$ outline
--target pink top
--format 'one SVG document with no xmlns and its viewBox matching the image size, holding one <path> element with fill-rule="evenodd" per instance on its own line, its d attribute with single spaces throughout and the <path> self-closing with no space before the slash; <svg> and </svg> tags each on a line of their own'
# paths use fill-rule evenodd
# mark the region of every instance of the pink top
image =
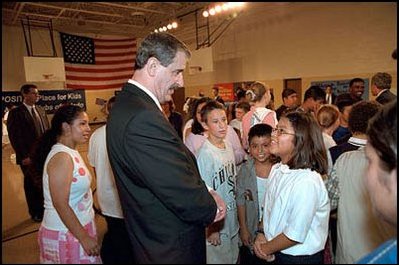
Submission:
<svg viewBox="0 0 399 265">
<path fill-rule="evenodd" d="M 251 127 L 259 123 L 262 123 L 267 124 L 274 128 L 276 127 L 278 121 L 276 115 L 275 111 L 268 109 L 264 107 L 258 107 L 256 108 L 252 107 L 250 111 L 245 114 L 242 119 L 242 142 L 244 149 L 248 149 L 249 147 L 248 138 L 248 134 Z"/>
</svg>

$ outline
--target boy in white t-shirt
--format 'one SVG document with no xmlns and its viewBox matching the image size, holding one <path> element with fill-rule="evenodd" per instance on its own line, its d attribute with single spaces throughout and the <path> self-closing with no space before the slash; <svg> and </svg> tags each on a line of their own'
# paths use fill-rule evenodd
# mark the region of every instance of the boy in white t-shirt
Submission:
<svg viewBox="0 0 399 265">
<path fill-rule="evenodd" d="M 233 264 L 237 263 L 239 249 L 238 244 L 238 231 L 239 229 L 235 196 L 236 180 L 236 166 L 233 148 L 228 142 L 224 140 L 227 133 L 227 118 L 224 106 L 213 100 L 206 103 L 201 110 L 201 124 L 208 133 L 208 137 L 198 152 L 197 162 L 201 176 L 205 183 L 219 194 L 224 201 L 227 207 L 226 217 L 221 221 L 214 223 L 207 227 L 207 264 Z"/>
<path fill-rule="evenodd" d="M 106 125 L 103 126 L 94 131 L 89 141 L 88 156 L 89 162 L 94 169 L 96 180 L 97 191 L 96 192 L 102 215 L 104 216 L 107 223 L 107 232 L 105 233 L 101 248 L 101 258 L 105 264 L 114 264 L 133 263 L 130 240 L 126 229 L 122 210 L 118 193 L 113 173 L 109 161 L 106 145 Z M 107 108 L 108 114 L 111 109 L 115 101 L 115 97 L 111 97 L 107 103 Z"/>
</svg>

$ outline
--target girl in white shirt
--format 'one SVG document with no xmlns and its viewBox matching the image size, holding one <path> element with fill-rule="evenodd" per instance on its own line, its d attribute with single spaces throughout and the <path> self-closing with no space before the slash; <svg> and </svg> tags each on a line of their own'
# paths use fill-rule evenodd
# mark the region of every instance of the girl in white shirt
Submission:
<svg viewBox="0 0 399 265">
<path fill-rule="evenodd" d="M 91 175 L 77 149 L 77 145 L 85 142 L 89 139 L 90 131 L 88 116 L 81 107 L 71 105 L 64 105 L 57 110 L 52 120 L 51 129 L 45 132 L 40 140 L 33 159 L 37 172 L 43 174 L 44 212 L 44 217 L 38 233 L 38 239 L 40 251 L 40 263 L 81 264 L 97 264 L 102 262 L 99 253 L 100 246 L 97 237 L 93 207 L 93 201 L 91 189 Z"/>
<path fill-rule="evenodd" d="M 330 209 L 328 195 L 321 176 L 327 172 L 327 160 L 322 135 L 316 121 L 312 115 L 306 113 L 292 112 L 281 118 L 277 126 L 273 131 L 270 152 L 281 158 L 281 163 L 275 164 L 271 169 L 269 187 L 266 191 L 265 198 L 263 221 L 264 233 L 258 233 L 255 241 L 254 250 L 258 257 L 268 260 L 274 260 L 278 264 L 323 264 L 323 251 L 328 233 L 328 223 Z"/>
</svg>

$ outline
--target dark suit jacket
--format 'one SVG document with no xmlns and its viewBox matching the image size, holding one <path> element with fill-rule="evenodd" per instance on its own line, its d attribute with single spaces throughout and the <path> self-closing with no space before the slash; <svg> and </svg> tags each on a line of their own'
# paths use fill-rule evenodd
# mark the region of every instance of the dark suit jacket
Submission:
<svg viewBox="0 0 399 265">
<path fill-rule="evenodd" d="M 16 154 L 16 160 L 17 164 L 21 164 L 22 160 L 30 156 L 31 149 L 39 136 L 37 134 L 32 116 L 27 108 L 23 103 L 17 107 L 11 110 L 8 117 L 7 124 L 7 128 L 9 136 L 10 142 Z M 46 130 L 50 127 L 45 111 L 39 105 L 34 105 L 39 115 Z"/>
<path fill-rule="evenodd" d="M 386 90 L 380 94 L 376 99 L 376 101 L 382 104 L 385 104 L 396 99 L 398 97 L 389 90 Z"/>
<path fill-rule="evenodd" d="M 222 97 L 218 95 L 214 100 L 218 101 L 219 102 L 224 105 L 225 103 Z"/>
<path fill-rule="evenodd" d="M 331 95 L 331 104 L 334 104 L 336 100 L 336 96 L 333 92 Z M 327 100 L 327 95 L 325 99 L 326 99 L 326 105 L 328 103 Z"/>
<path fill-rule="evenodd" d="M 127 83 L 118 95 L 107 122 L 106 135 L 108 154 L 115 177 L 129 236 L 131 240 L 134 256 L 137 263 L 206 263 L 205 227 L 212 222 L 216 214 L 216 204 L 207 189 L 199 174 L 195 158 L 185 146 L 175 130 L 151 98 L 142 90 L 131 84 Z"/>
</svg>

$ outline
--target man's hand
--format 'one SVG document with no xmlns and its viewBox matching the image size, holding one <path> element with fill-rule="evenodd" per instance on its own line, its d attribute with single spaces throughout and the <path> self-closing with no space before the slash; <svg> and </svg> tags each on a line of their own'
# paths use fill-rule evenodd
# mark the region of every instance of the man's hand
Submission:
<svg viewBox="0 0 399 265">
<path fill-rule="evenodd" d="M 215 201 L 217 206 L 217 210 L 216 215 L 214 221 L 215 222 L 222 220 L 225 217 L 226 213 L 226 205 L 223 200 L 217 193 L 216 191 L 211 189 L 209 192 L 211 194 Z"/>
</svg>

